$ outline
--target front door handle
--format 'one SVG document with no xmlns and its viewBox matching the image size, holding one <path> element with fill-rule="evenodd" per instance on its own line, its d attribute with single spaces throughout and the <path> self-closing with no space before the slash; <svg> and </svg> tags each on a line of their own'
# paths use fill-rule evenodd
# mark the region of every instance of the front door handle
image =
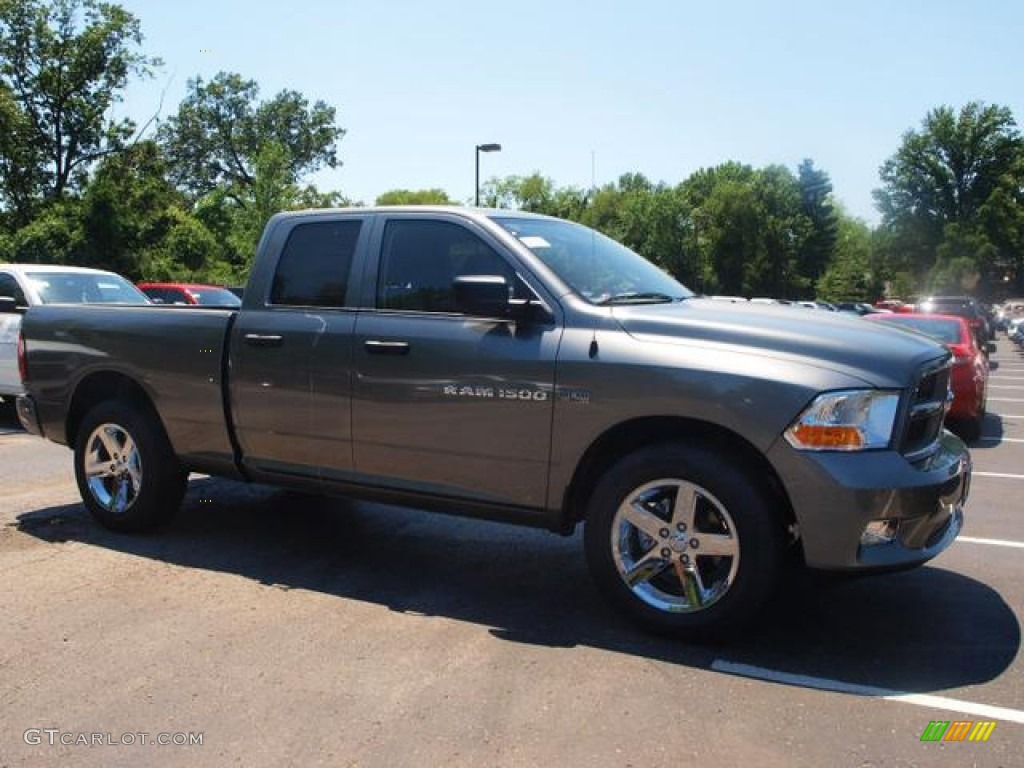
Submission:
<svg viewBox="0 0 1024 768">
<path fill-rule="evenodd" d="M 399 341 L 368 340 L 364 342 L 364 348 L 369 354 L 388 355 L 395 355 L 402 356 L 407 355 L 410 350 L 409 342 Z"/>
<path fill-rule="evenodd" d="M 256 347 L 280 347 L 283 343 L 283 336 L 275 334 L 268 334 L 246 333 L 243 338 L 246 344 Z"/>
</svg>

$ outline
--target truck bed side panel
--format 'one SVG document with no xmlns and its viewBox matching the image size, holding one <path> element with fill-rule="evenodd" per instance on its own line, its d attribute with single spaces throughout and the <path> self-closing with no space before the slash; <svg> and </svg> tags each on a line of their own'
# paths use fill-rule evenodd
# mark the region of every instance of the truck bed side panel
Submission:
<svg viewBox="0 0 1024 768">
<path fill-rule="evenodd" d="M 169 306 L 144 307 L 78 305 L 33 307 L 25 317 L 25 336 L 29 340 L 28 353 L 29 378 L 46 437 L 63 443 L 74 438 L 65 434 L 65 422 L 76 389 L 91 376 L 106 373 L 120 373 L 141 385 L 153 402 L 177 454 L 188 468 L 233 464 L 234 457 L 223 405 L 222 359 L 225 353 L 226 335 L 233 311 Z"/>
</svg>

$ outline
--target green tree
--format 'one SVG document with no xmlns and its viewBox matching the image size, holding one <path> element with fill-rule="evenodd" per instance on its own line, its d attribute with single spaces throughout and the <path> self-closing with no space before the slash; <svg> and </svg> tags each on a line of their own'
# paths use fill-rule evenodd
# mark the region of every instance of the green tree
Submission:
<svg viewBox="0 0 1024 768">
<path fill-rule="evenodd" d="M 1008 207 L 993 197 L 1010 193 L 1011 199 L 1024 185 L 1021 160 L 1024 144 L 1010 109 L 971 101 L 957 112 L 945 105 L 927 114 L 919 131 L 908 131 L 895 155 L 884 163 L 879 174 L 884 185 L 874 193 L 883 218 L 882 226 L 893 232 L 893 271 L 912 271 L 922 283 L 940 258 L 940 248 L 946 246 L 944 258 L 972 261 L 983 291 L 988 289 L 998 262 L 1021 259 L 1012 249 L 1016 234 L 1003 231 L 998 211 Z M 947 268 L 939 264 L 939 273 L 948 274 Z"/>
<path fill-rule="evenodd" d="M 214 235 L 194 216 L 180 208 L 173 207 L 165 210 L 161 218 L 164 234 L 160 241 L 146 252 L 141 266 L 143 274 L 139 276 L 158 281 L 196 281 L 229 284 L 237 281 L 237 276 L 228 264 L 219 257 L 222 252 Z"/>
<path fill-rule="evenodd" d="M 136 130 L 131 119 L 113 120 L 108 117 L 111 106 L 118 102 L 131 76 L 146 76 L 159 61 L 137 52 L 143 38 L 137 18 L 117 5 L 89 0 L 0 0 L 0 170 L 0 204 L 7 210 L 10 227 L 26 225 L 43 203 L 62 199 L 68 191 L 81 188 L 92 163 L 121 149 Z"/>
<path fill-rule="evenodd" d="M 811 229 L 798 256 L 800 272 L 814 283 L 829 264 L 833 256 L 839 235 L 839 217 L 831 199 L 832 185 L 827 173 L 814 167 L 813 161 L 805 158 L 798 167 L 797 176 L 800 192 L 802 210 L 810 223 Z"/>
<path fill-rule="evenodd" d="M 809 292 L 813 277 L 802 270 L 800 256 L 813 230 L 812 222 L 804 211 L 800 185 L 792 173 L 782 166 L 770 166 L 759 170 L 735 163 L 727 163 L 716 167 L 697 171 L 681 185 L 680 192 L 690 211 L 694 260 L 698 264 L 705 292 L 797 298 Z"/>
<path fill-rule="evenodd" d="M 273 176 L 285 184 L 295 184 L 303 177 L 322 168 L 337 166 L 336 145 L 345 132 L 335 125 L 335 110 L 322 101 L 311 104 L 297 91 L 284 90 L 268 101 L 258 102 L 259 90 L 256 83 L 237 74 L 221 72 L 208 82 L 199 77 L 188 82 L 188 94 L 176 113 L 158 130 L 158 137 L 169 158 L 173 181 L 195 201 L 218 189 L 242 208 L 258 204 L 254 188 L 258 182 L 258 164 L 272 162 L 262 153 L 268 145 L 276 145 Z"/>
<path fill-rule="evenodd" d="M 78 200 L 69 199 L 53 203 L 28 224 L 14 232 L 11 238 L 10 257 L 12 261 L 32 263 L 63 264 L 75 264 L 84 246 L 85 236 L 81 223 L 81 205 Z"/>
<path fill-rule="evenodd" d="M 437 188 L 414 190 L 401 189 L 391 190 L 383 193 L 376 198 L 376 205 L 449 205 L 453 203 L 445 191 Z"/>
<path fill-rule="evenodd" d="M 881 276 L 873 263 L 871 230 L 865 222 L 837 212 L 836 242 L 831 261 L 817 282 L 816 295 L 820 298 L 832 301 L 850 301 L 873 302 L 882 294 Z"/>
<path fill-rule="evenodd" d="M 557 187 L 551 178 L 542 176 L 538 171 L 528 176 L 509 176 L 502 179 L 493 178 L 484 183 L 481 190 L 482 203 L 488 207 L 527 211 L 545 214 L 580 222 L 588 202 L 587 194 L 576 187 Z"/>
<path fill-rule="evenodd" d="M 113 270 L 133 279 L 144 276 L 146 262 L 151 252 L 160 247 L 169 230 L 168 210 L 188 208 L 186 201 L 167 179 L 167 164 L 154 141 L 143 141 L 118 154 L 107 157 L 98 166 L 92 179 L 81 198 L 80 223 L 83 233 L 83 243 L 71 257 L 75 264 Z"/>
</svg>

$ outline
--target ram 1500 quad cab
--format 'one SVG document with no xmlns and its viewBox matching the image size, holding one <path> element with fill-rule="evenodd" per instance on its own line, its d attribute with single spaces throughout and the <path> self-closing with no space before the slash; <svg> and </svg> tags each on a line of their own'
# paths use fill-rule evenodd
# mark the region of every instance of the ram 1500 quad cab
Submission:
<svg viewBox="0 0 1024 768">
<path fill-rule="evenodd" d="M 925 338 L 829 312 L 809 320 L 806 310 L 704 300 L 625 247 L 581 225 L 512 211 L 449 208 L 370 208 L 279 213 L 266 226 L 240 310 L 143 306 L 32 307 L 24 318 L 19 354 L 27 393 L 17 402 L 26 429 L 73 448 L 76 477 L 85 506 L 101 524 L 121 531 L 147 530 L 166 522 L 180 505 L 189 471 L 496 519 L 568 533 L 583 522 L 585 553 L 594 579 L 610 602 L 650 628 L 692 638 L 733 633 L 764 604 L 786 559 L 797 558 L 809 568 L 848 571 L 896 569 L 921 564 L 947 548 L 961 529 L 972 464 L 963 443 L 943 429 L 951 373 L 949 351 Z"/>
</svg>

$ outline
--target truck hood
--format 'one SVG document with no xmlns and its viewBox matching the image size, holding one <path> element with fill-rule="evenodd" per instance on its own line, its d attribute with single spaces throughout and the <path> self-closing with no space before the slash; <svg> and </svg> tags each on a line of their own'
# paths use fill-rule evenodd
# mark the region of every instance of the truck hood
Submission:
<svg viewBox="0 0 1024 768">
<path fill-rule="evenodd" d="M 724 351 L 742 348 L 743 353 L 790 360 L 798 359 L 806 364 L 852 375 L 875 387 L 905 387 L 912 381 L 920 367 L 926 362 L 949 357 L 948 349 L 924 336 L 866 321 L 856 316 L 784 305 L 733 303 L 704 299 L 690 299 L 679 303 L 618 306 L 613 309 L 614 317 L 626 333 L 642 341 L 718 348 Z"/>
</svg>

